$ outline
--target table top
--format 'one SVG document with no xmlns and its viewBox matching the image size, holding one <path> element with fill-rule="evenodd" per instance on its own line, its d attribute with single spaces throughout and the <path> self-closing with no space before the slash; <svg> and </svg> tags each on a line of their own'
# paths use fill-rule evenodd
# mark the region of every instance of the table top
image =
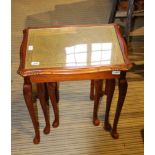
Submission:
<svg viewBox="0 0 155 155">
<path fill-rule="evenodd" d="M 106 24 L 104 25 L 91 25 L 69 26 L 60 27 L 38 28 L 29 28 L 25 30 L 23 41 L 21 47 L 21 62 L 19 72 L 22 75 L 30 75 L 38 70 L 37 74 L 47 74 L 46 70 L 51 70 L 52 71 L 56 70 L 61 72 L 63 69 L 63 73 L 67 70 L 84 69 L 85 71 L 89 69 L 90 70 L 98 71 L 98 69 L 103 70 L 127 70 L 129 63 L 127 55 L 127 49 L 124 41 L 120 33 L 118 26 L 114 24 Z"/>
</svg>

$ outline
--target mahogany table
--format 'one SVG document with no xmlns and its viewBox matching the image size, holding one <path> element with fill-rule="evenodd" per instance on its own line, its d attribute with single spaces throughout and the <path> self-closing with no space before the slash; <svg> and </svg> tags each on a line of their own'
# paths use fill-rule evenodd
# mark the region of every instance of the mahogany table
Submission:
<svg viewBox="0 0 155 155">
<path fill-rule="evenodd" d="M 34 114 L 34 110 L 32 104 L 32 83 L 42 84 L 46 83 L 48 91 L 54 90 L 57 82 L 72 80 L 94 80 L 95 88 L 94 106 L 93 117 L 93 121 L 94 125 L 99 125 L 100 122 L 97 114 L 99 101 L 101 96 L 102 87 L 101 85 L 103 79 L 106 79 L 107 87 L 106 86 L 107 100 L 106 113 L 105 117 L 104 128 L 111 131 L 111 135 L 115 138 L 118 138 L 117 127 L 118 121 L 123 104 L 126 95 L 127 87 L 126 73 L 130 65 L 127 53 L 127 48 L 124 40 L 120 32 L 118 25 L 114 24 L 104 24 L 99 25 L 87 25 L 65 26 L 37 28 L 28 28 L 24 30 L 24 34 L 23 39 L 21 46 L 20 57 L 20 65 L 17 73 L 24 77 L 24 84 L 23 89 L 25 101 L 29 111 L 33 124 L 35 132 L 34 143 L 39 143 L 40 137 L 37 120 Z M 111 128 L 109 121 L 109 115 L 110 107 L 115 86 L 115 79 L 119 80 L 118 86 L 119 88 L 119 94 L 115 118 L 114 121 L 113 128 Z M 59 122 L 59 118 L 58 109 L 55 97 L 49 93 L 48 93 L 52 102 L 55 114 L 54 126 L 58 126 Z"/>
</svg>

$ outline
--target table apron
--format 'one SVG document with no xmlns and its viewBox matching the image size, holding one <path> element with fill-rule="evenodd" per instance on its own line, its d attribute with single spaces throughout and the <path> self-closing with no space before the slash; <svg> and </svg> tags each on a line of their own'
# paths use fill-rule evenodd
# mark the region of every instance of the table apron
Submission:
<svg viewBox="0 0 155 155">
<path fill-rule="evenodd" d="M 31 82 L 37 83 L 46 82 L 52 82 L 67 81 L 82 80 L 100 79 L 113 79 L 118 78 L 121 76 L 119 75 L 114 75 L 113 76 L 112 71 L 107 71 L 109 72 L 104 72 L 90 73 L 74 74 L 57 74 L 41 75 L 31 75 L 30 78 Z"/>
</svg>

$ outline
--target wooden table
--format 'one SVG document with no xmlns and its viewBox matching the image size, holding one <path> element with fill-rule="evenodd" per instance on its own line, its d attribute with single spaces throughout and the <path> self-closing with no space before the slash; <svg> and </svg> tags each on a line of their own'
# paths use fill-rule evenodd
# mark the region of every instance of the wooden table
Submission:
<svg viewBox="0 0 155 155">
<path fill-rule="evenodd" d="M 94 110 L 93 115 L 93 121 L 94 125 L 99 125 L 99 120 L 97 114 L 98 106 L 100 97 L 101 97 L 100 93 L 102 90 L 101 84 L 103 79 L 106 79 L 107 100 L 106 113 L 104 125 L 105 129 L 111 131 L 111 135 L 115 138 L 118 138 L 117 129 L 117 125 L 120 114 L 127 90 L 127 86 L 126 73 L 130 65 L 127 54 L 127 48 L 124 40 L 120 32 L 118 25 L 114 24 L 108 24 L 104 25 L 86 25 L 72 26 L 37 28 L 28 28 L 23 31 L 24 33 L 23 40 L 21 45 L 20 58 L 20 65 L 17 73 L 24 77 L 24 84 L 23 89 L 25 101 L 29 111 L 33 124 L 35 131 L 34 143 L 39 143 L 40 137 L 37 120 L 34 114 L 34 111 L 32 103 L 32 83 L 36 83 L 40 84 L 47 83 L 48 90 L 51 90 L 57 81 L 58 82 L 72 80 L 94 80 L 95 86 Z M 119 79 L 118 88 L 119 86 L 119 94 L 116 113 L 112 130 L 109 121 L 109 114 L 111 102 L 113 94 L 115 87 L 115 79 Z M 58 111 L 56 101 L 49 92 L 50 99 L 51 98 L 56 115 L 55 123 L 58 124 Z"/>
</svg>

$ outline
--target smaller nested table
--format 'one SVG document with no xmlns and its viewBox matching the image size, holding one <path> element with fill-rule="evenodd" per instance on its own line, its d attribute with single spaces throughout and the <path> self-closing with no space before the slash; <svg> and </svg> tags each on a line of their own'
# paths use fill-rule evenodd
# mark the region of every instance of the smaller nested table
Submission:
<svg viewBox="0 0 155 155">
<path fill-rule="evenodd" d="M 130 64 L 127 54 L 127 48 L 124 40 L 120 32 L 118 25 L 114 24 L 108 24 L 104 25 L 88 25 L 70 26 L 42 28 L 28 28 L 24 30 L 24 34 L 23 41 L 21 46 L 20 57 L 21 63 L 18 72 L 20 75 L 24 77 L 24 93 L 25 101 L 29 110 L 34 127 L 35 133 L 34 143 L 39 143 L 40 137 L 37 121 L 35 116 L 33 107 L 32 102 L 32 83 L 42 84 L 45 83 L 47 84 L 47 89 L 52 90 L 56 82 L 66 81 L 71 80 L 94 80 L 95 86 L 94 108 L 93 115 L 93 121 L 94 125 L 99 125 L 99 120 L 97 114 L 98 107 L 102 89 L 101 84 L 103 79 L 106 79 L 107 87 L 106 85 L 107 102 L 105 120 L 104 125 L 106 130 L 110 130 L 113 137 L 118 139 L 117 128 L 118 121 L 125 97 L 127 89 L 126 73 Z M 113 127 L 112 129 L 109 120 L 109 115 L 110 107 L 115 86 L 115 79 L 118 79 L 119 94 L 115 118 L 114 121 Z M 54 109 L 56 118 L 54 123 L 58 125 L 58 110 L 55 98 L 49 93 Z"/>
</svg>

